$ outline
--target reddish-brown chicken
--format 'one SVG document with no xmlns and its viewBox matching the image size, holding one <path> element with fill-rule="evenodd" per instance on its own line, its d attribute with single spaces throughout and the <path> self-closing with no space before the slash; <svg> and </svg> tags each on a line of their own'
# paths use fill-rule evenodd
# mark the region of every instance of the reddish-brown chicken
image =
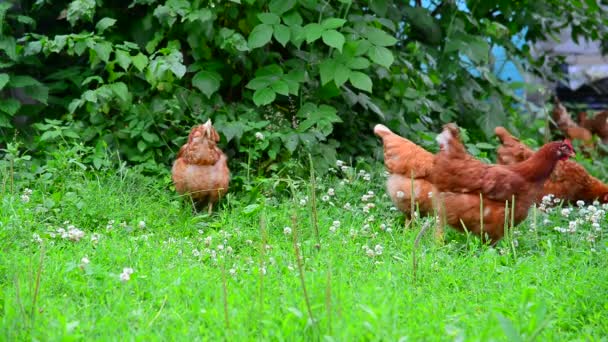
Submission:
<svg viewBox="0 0 608 342">
<path fill-rule="evenodd" d="M 592 176 L 579 164 L 570 160 L 564 160 L 558 162 L 554 170 L 549 179 L 545 181 L 541 196 L 551 194 L 558 198 L 573 202 L 581 200 L 589 203 L 597 199 L 601 202 L 608 203 L 608 186 L 596 178 Z M 502 144 L 497 150 L 498 158 L 498 163 L 508 165 L 524 161 L 534 154 L 534 151 L 514 137 L 504 127 L 496 127 L 495 132 Z M 537 197 L 537 202 L 541 199 Z"/>
<path fill-rule="evenodd" d="M 407 214 L 411 213 L 412 195 L 421 214 L 433 213 L 433 207 L 431 198 L 428 194 L 432 192 L 432 185 L 429 180 L 430 173 L 433 165 L 433 154 L 410 141 L 394 133 L 384 125 L 379 124 L 374 127 L 374 133 L 382 139 L 384 148 L 384 163 L 389 174 L 386 185 L 388 194 L 396 207 L 403 212 Z"/>
<path fill-rule="evenodd" d="M 579 124 L 584 128 L 599 136 L 603 144 L 608 144 L 608 111 L 603 111 L 590 118 L 589 118 L 586 112 L 579 113 Z"/>
<path fill-rule="evenodd" d="M 196 126 L 190 132 L 187 143 L 181 147 L 172 169 L 172 178 L 178 193 L 182 194 L 186 194 L 190 196 L 198 209 L 208 206 L 208 212 L 211 213 L 213 204 L 218 201 L 220 197 L 226 193 L 228 189 L 230 174 L 227 164 L 227 156 L 216 146 L 219 140 L 219 136 L 209 119 L 205 124 Z"/>
<path fill-rule="evenodd" d="M 504 236 L 505 214 L 505 201 L 511 206 L 511 200 L 514 196 L 514 225 L 526 219 L 529 208 L 535 201 L 542 189 L 544 182 L 550 175 L 558 161 L 567 159 L 575 153 L 569 141 L 548 143 L 526 160 L 522 162 L 510 165 L 486 164 L 470 156 L 459 139 L 459 131 L 455 124 L 447 124 L 437 138 L 441 151 L 435 156 L 434 165 L 431 174 L 431 180 L 436 189 L 439 215 L 443 222 L 461 231 L 465 229 L 479 235 L 487 234 L 493 244 Z"/>
<path fill-rule="evenodd" d="M 553 118 L 557 125 L 559 129 L 566 138 L 573 140 L 579 140 L 583 142 L 587 147 L 593 147 L 592 133 L 587 129 L 578 125 L 577 123 L 573 121 L 570 115 L 566 109 L 561 103 L 556 96 L 555 103 L 553 113 Z"/>
</svg>

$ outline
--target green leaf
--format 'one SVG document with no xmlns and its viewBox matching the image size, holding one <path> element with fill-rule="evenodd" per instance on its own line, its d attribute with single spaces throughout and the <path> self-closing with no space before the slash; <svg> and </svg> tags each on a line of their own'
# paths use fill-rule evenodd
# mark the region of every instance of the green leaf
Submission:
<svg viewBox="0 0 608 342">
<path fill-rule="evenodd" d="M 151 132 L 145 131 L 143 131 L 141 135 L 144 140 L 150 143 L 154 143 L 159 141 L 159 138 L 157 134 Z"/>
<path fill-rule="evenodd" d="M 279 81 L 275 82 L 271 85 L 271 89 L 277 93 L 285 96 L 289 95 L 289 88 L 286 82 L 281 80 L 277 80 Z"/>
<path fill-rule="evenodd" d="M 326 18 L 321 24 L 322 28 L 326 30 L 335 29 L 342 27 L 346 22 L 346 20 L 338 18 Z"/>
<path fill-rule="evenodd" d="M 275 64 L 271 64 L 263 67 L 256 70 L 255 75 L 256 77 L 265 76 L 279 76 L 283 75 L 283 71 L 281 67 L 279 65 Z"/>
<path fill-rule="evenodd" d="M 0 74 L 0 90 L 2 90 L 9 81 L 10 78 L 8 74 L 4 73 Z"/>
<path fill-rule="evenodd" d="M 368 52 L 368 55 L 373 62 L 382 66 L 386 68 L 390 67 L 394 61 L 394 58 L 392 52 L 386 48 L 381 46 L 372 46 Z"/>
<path fill-rule="evenodd" d="M 293 153 L 297 147 L 299 143 L 299 141 L 298 134 L 294 133 L 290 133 L 287 135 L 282 135 L 281 138 L 285 144 L 285 146 L 290 153 Z"/>
<path fill-rule="evenodd" d="M 104 62 L 108 63 L 109 62 L 110 54 L 112 51 L 112 45 L 111 43 L 106 41 L 101 41 L 103 42 L 96 42 L 93 47 L 94 51 L 96 52 L 98 57 Z"/>
<path fill-rule="evenodd" d="M 100 34 L 110 27 L 111 27 L 116 23 L 116 19 L 111 18 L 107 17 L 105 17 L 99 21 L 96 25 L 96 31 Z"/>
<path fill-rule="evenodd" d="M 354 87 L 364 91 L 370 92 L 371 94 L 372 88 L 372 81 L 369 76 L 361 72 L 357 71 L 351 71 L 349 78 L 349 79 L 351 83 Z"/>
<path fill-rule="evenodd" d="M 115 50 L 115 56 L 116 62 L 120 67 L 126 71 L 127 71 L 131 63 L 132 58 L 131 57 L 129 53 L 129 52 L 122 50 L 118 49 L 120 50 Z"/>
<path fill-rule="evenodd" d="M 286 26 L 282 24 L 280 24 L 274 26 L 274 36 L 277 41 L 283 46 L 286 46 L 290 39 L 290 29 Z"/>
<path fill-rule="evenodd" d="M 123 103 L 127 103 L 130 102 L 130 94 L 128 88 L 125 83 L 121 82 L 115 82 L 117 83 L 109 84 L 108 86 L 112 91 Z"/>
<path fill-rule="evenodd" d="M 192 85 L 199 89 L 199 90 L 209 98 L 219 89 L 221 82 L 221 77 L 218 73 L 210 71 L 201 70 L 195 74 L 192 80 Z"/>
<path fill-rule="evenodd" d="M 41 84 L 37 86 L 28 86 L 24 88 L 24 91 L 27 96 L 44 104 L 47 104 L 48 98 L 49 88 Z"/>
<path fill-rule="evenodd" d="M 321 36 L 324 30 L 322 26 L 320 24 L 316 23 L 310 23 L 303 27 L 303 28 L 306 38 L 307 43 L 311 43 L 319 39 Z"/>
<path fill-rule="evenodd" d="M 257 90 L 271 85 L 273 81 L 273 78 L 268 76 L 263 76 L 259 77 L 256 77 L 250 80 L 246 85 L 247 89 Z"/>
<path fill-rule="evenodd" d="M 0 111 L 6 113 L 10 116 L 12 116 L 16 114 L 21 106 L 21 104 L 18 100 L 14 99 L 10 98 L 12 99 L 0 99 Z"/>
<path fill-rule="evenodd" d="M 213 19 L 213 14 L 211 10 L 207 8 L 203 8 L 195 11 L 190 12 L 188 15 L 188 20 L 189 22 L 193 22 L 198 20 L 200 23 L 204 23 L 212 19 Z"/>
<path fill-rule="evenodd" d="M 380 46 L 391 46 L 396 44 L 397 40 L 396 38 L 388 34 L 382 30 L 374 27 L 368 26 L 364 32 L 365 35 L 370 42 L 375 45 Z"/>
<path fill-rule="evenodd" d="M 497 317 L 502 328 L 505 334 L 505 335 L 509 341 L 518 342 L 523 341 L 522 337 L 521 336 L 511 321 L 507 318 L 501 314 L 497 314 Z"/>
<path fill-rule="evenodd" d="M 280 15 L 290 10 L 295 5 L 296 1 L 297 0 L 271 0 L 269 6 L 270 11 L 279 15 Z"/>
<path fill-rule="evenodd" d="M 29 56 L 37 54 L 41 52 L 42 50 L 42 43 L 39 41 L 31 41 L 33 42 L 28 42 L 26 46 L 25 45 L 24 54 L 25 56 Z"/>
<path fill-rule="evenodd" d="M 38 86 L 42 84 L 37 80 L 29 76 L 21 75 L 13 75 L 10 79 L 9 85 L 10 87 L 19 88 L 31 86 Z"/>
<path fill-rule="evenodd" d="M 253 100 L 256 106 L 261 106 L 266 105 L 271 103 L 275 100 L 276 96 L 276 93 L 270 88 L 266 87 L 255 91 L 253 96 Z"/>
<path fill-rule="evenodd" d="M 328 30 L 322 33 L 322 39 L 325 44 L 336 49 L 341 52 L 345 41 L 345 37 L 339 32 L 335 30 Z"/>
<path fill-rule="evenodd" d="M 131 61 L 132 61 L 134 66 L 141 72 L 143 72 L 145 68 L 148 64 L 148 57 L 141 53 L 141 52 L 134 56 L 131 57 Z"/>
<path fill-rule="evenodd" d="M 334 81 L 337 87 L 339 87 L 343 85 L 348 79 L 350 75 L 351 71 L 351 70 L 344 65 L 340 63 L 336 63 L 334 74 Z"/>
<path fill-rule="evenodd" d="M 261 47 L 267 44 L 271 40 L 273 31 L 272 26 L 265 24 L 259 24 L 253 29 L 249 36 L 248 41 L 249 49 L 253 49 Z"/>
<path fill-rule="evenodd" d="M 368 68 L 370 64 L 369 60 L 363 57 L 354 57 L 356 58 L 352 58 L 347 61 L 347 66 L 352 69 L 364 69 Z"/>
<path fill-rule="evenodd" d="M 298 11 L 291 11 L 283 16 L 282 18 L 284 23 L 289 26 L 300 25 L 304 22 L 301 16 Z"/>
<path fill-rule="evenodd" d="M 330 82 L 334 77 L 334 70 L 336 67 L 336 61 L 332 59 L 327 59 L 322 62 L 321 63 L 319 67 L 319 71 L 321 79 L 321 84 L 324 85 Z"/>
<path fill-rule="evenodd" d="M 257 16 L 260 21 L 264 24 L 271 25 L 276 25 L 280 23 L 280 18 L 277 14 L 271 13 L 259 13 Z"/>
</svg>

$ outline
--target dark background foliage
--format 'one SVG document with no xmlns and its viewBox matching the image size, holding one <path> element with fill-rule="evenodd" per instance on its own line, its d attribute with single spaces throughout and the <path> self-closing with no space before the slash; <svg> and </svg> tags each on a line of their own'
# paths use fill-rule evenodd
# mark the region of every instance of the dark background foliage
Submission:
<svg viewBox="0 0 608 342">
<path fill-rule="evenodd" d="M 435 149 L 432 138 L 443 122 L 456 121 L 468 130 L 465 138 L 480 143 L 468 145 L 473 153 L 483 156 L 490 152 L 493 127 L 510 123 L 517 132 L 536 132 L 545 124 L 533 107 L 514 95 L 514 90 L 526 85 L 508 83 L 497 78 L 491 47 L 500 45 L 523 72 L 538 73 L 542 65 L 557 65 L 560 60 L 532 59 L 527 44 L 520 49 L 511 42 L 514 34 L 524 34 L 528 43 L 547 38 L 569 23 L 575 38 L 602 39 L 607 17 L 596 1 L 566 1 L 546 0 L 524 1 L 465 1 L 467 12 L 454 1 L 438 1 L 427 4 L 387 0 L 361 1 L 280 0 L 264 1 L 242 0 L 225 1 L 147 0 L 120 1 L 100 0 L 77 0 L 70 2 L 44 0 L 0 2 L 1 30 L 0 37 L 0 148 L 17 137 L 40 161 L 65 144 L 81 142 L 92 150 L 86 161 L 97 169 L 107 162 L 106 151 L 118 151 L 116 156 L 147 172 L 165 174 L 191 126 L 211 118 L 222 137 L 222 145 L 230 157 L 233 171 L 248 169 L 259 175 L 295 169 L 311 155 L 315 165 L 322 170 L 333 164 L 337 158 L 372 157 L 379 145 L 370 131 L 375 123 L 382 122 L 426 147 Z"/>
</svg>

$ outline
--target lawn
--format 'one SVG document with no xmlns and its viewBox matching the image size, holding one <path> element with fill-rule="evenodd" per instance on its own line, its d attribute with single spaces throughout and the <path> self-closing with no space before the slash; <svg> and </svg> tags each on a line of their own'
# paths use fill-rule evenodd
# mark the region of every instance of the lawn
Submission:
<svg viewBox="0 0 608 342">
<path fill-rule="evenodd" d="M 172 192 L 168 178 L 145 177 L 126 167 L 94 171 L 79 164 L 78 156 L 64 156 L 40 169 L 18 167 L 2 176 L 0 223 L 0 334 L 2 340 L 298 340 L 410 340 L 414 341 L 475 340 L 604 340 L 608 334 L 608 249 L 606 208 L 596 204 L 567 207 L 555 202 L 532 210 L 530 217 L 495 247 L 483 246 L 478 238 L 448 230 L 443 244 L 436 241 L 430 228 L 415 251 L 419 263 L 413 274 L 413 243 L 422 226 L 435 224 L 431 217 L 406 222 L 384 193 L 385 174 L 381 164 L 340 165 L 329 175 L 316 178 L 313 193 L 310 179 L 271 178 L 246 180 L 242 190 L 231 192 L 211 215 L 193 213 L 189 204 Z"/>
</svg>

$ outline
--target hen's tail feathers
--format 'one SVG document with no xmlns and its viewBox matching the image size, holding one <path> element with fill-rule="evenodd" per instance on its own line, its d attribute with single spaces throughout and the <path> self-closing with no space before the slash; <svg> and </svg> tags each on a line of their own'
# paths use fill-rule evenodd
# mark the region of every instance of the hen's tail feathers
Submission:
<svg viewBox="0 0 608 342">
<path fill-rule="evenodd" d="M 378 124 L 374 127 L 374 133 L 383 140 L 384 152 L 384 162 L 387 169 L 390 173 L 403 174 L 409 176 L 413 172 L 416 177 L 423 177 L 427 175 L 432 166 L 433 154 L 409 140 L 394 133 L 384 125 Z"/>
<path fill-rule="evenodd" d="M 520 144 L 520 140 L 512 135 L 512 134 L 503 127 L 499 126 L 495 128 L 495 133 L 503 145 L 512 145 L 515 143 Z"/>
</svg>

